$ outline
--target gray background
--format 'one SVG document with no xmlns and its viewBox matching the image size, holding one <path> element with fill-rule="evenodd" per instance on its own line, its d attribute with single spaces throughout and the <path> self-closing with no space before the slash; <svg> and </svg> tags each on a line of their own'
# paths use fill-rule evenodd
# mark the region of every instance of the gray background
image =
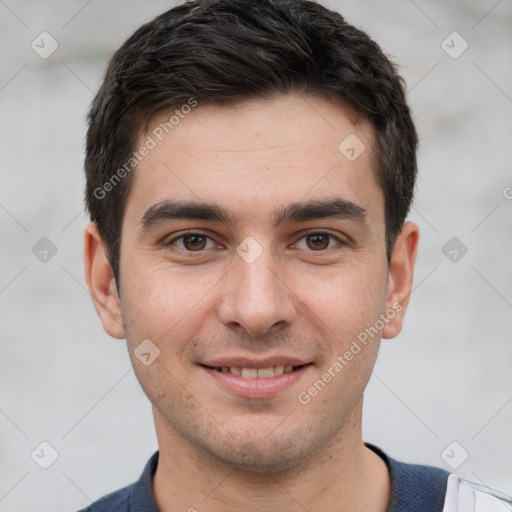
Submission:
<svg viewBox="0 0 512 512">
<path fill-rule="evenodd" d="M 82 233 L 87 220 L 83 211 L 83 144 L 86 112 L 112 52 L 140 25 L 176 3 L 169 1 L 58 1 L 0 0 L 0 155 L 1 169 L 0 210 L 1 235 L 0 294 L 1 319 L 0 400 L 0 511 L 72 511 L 136 479 L 156 446 L 150 407 L 133 374 L 124 342 L 110 339 L 101 328 L 85 286 L 82 258 Z M 512 268 L 512 178 L 510 156 L 512 128 L 512 4 L 509 0 L 449 1 L 396 0 L 386 1 L 325 1 L 375 38 L 401 67 L 421 141 L 418 193 L 410 218 L 421 226 L 421 240 L 412 299 L 404 330 L 396 340 L 385 340 L 366 395 L 364 439 L 382 447 L 395 458 L 445 467 L 468 457 L 455 472 L 512 494 Z M 43 60 L 30 46 L 42 31 L 48 31 L 60 46 L 51 56 Z M 31 250 L 42 237 L 49 237 L 58 252 L 43 262 Z M 442 251 L 451 237 L 458 237 L 457 261 L 453 262 Z M 59 457 L 47 470 L 37 465 L 52 462 L 50 449 L 39 446 L 44 440 L 53 446 Z M 457 31 L 470 47 L 455 59 L 465 42 L 452 32 Z M 462 258 L 461 243 L 469 250 Z"/>
</svg>

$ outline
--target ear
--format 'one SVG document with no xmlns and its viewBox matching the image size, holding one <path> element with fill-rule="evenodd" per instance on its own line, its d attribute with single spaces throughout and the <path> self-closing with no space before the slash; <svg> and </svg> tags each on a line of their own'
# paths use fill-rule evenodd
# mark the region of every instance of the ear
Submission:
<svg viewBox="0 0 512 512">
<path fill-rule="evenodd" d="M 416 259 L 419 237 L 419 228 L 414 222 L 406 222 L 403 227 L 396 241 L 393 251 L 389 267 L 388 286 L 386 304 L 386 309 L 388 320 L 382 332 L 382 338 L 393 338 L 398 335 L 402 328 L 403 320 L 408 303 L 412 288 L 414 269 Z M 389 313 L 394 311 L 394 317 Z"/>
<path fill-rule="evenodd" d="M 88 288 L 93 301 L 94 306 L 99 316 L 105 331 L 111 336 L 115 338 L 121 339 L 125 337 L 121 314 L 120 300 L 118 294 L 112 268 L 108 260 L 104 242 L 95 223 L 91 223 L 85 228 L 84 237 L 84 251 L 85 275 Z"/>
</svg>

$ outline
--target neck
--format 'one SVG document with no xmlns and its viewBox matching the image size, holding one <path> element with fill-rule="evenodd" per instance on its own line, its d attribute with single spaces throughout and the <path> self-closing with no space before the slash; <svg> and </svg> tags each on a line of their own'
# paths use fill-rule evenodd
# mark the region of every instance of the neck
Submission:
<svg viewBox="0 0 512 512">
<path fill-rule="evenodd" d="M 191 446 L 173 431 L 165 427 L 163 420 L 155 410 L 155 416 L 160 452 L 158 466 L 153 481 L 153 491 L 160 512 L 179 510 L 205 512 L 222 512 L 227 509 L 266 512 L 276 511 L 287 512 L 306 510 L 313 512 L 327 510 L 339 512 L 386 512 L 390 493 L 390 480 L 387 468 L 383 460 L 363 444 L 361 437 L 361 405 L 356 418 L 345 426 L 335 442 L 312 459 L 303 461 L 300 466 L 279 473 L 265 474 L 242 470 L 228 466 Z"/>
</svg>

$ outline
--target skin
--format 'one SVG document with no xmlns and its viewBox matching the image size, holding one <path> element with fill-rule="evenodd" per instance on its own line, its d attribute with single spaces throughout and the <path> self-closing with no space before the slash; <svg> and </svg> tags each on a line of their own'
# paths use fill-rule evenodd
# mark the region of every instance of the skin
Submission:
<svg viewBox="0 0 512 512">
<path fill-rule="evenodd" d="M 161 458 L 152 484 L 158 507 L 163 511 L 196 509 L 200 512 L 231 510 L 264 511 L 386 511 L 391 484 L 385 463 L 363 444 L 361 431 L 362 395 L 374 366 L 381 338 L 392 338 L 400 332 L 412 284 L 419 232 L 415 223 L 405 223 L 388 266 L 385 248 L 384 199 L 372 169 L 374 139 L 371 125 L 356 118 L 350 110 L 324 100 L 286 94 L 266 100 L 245 101 L 232 106 L 198 106 L 138 164 L 122 227 L 120 291 L 118 295 L 102 239 L 93 223 L 85 231 L 86 281 L 106 332 L 116 338 L 126 338 L 134 370 L 152 405 Z M 281 354 L 311 363 L 297 381 L 271 397 L 244 398 L 226 389 L 200 365 L 217 357 L 239 356 L 255 359 Z M 293 220 L 273 225 L 274 212 L 296 202 L 330 200 L 335 196 L 361 207 L 366 213 L 360 217 Z M 220 205 L 233 214 L 230 220 L 161 219 L 143 227 L 142 218 L 151 207 L 167 200 L 198 201 Z M 399 303 L 400 307 L 384 326 L 306 405 L 296 397 L 314 385 L 362 332 Z M 355 134 L 367 147 L 355 161 L 349 161 L 337 148 L 349 134 Z M 147 367 L 134 354 L 136 347 L 147 338 L 160 350 L 160 355 Z M 262 252 L 249 263 L 235 251 L 248 236 L 255 239 Z M 190 229 L 208 238 L 171 240 Z M 333 236 L 305 236 L 311 231 Z M 169 116 L 154 119 L 154 127 Z"/>
</svg>

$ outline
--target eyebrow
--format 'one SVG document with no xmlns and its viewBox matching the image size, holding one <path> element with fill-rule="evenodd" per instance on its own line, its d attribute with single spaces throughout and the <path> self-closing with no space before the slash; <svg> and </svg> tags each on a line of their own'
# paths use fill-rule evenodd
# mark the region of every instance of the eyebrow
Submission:
<svg viewBox="0 0 512 512">
<path fill-rule="evenodd" d="M 348 200 L 338 197 L 325 200 L 316 200 L 292 203 L 288 206 L 275 209 L 271 217 L 274 227 L 283 223 L 298 222 L 317 219 L 334 218 L 351 220 L 364 225 L 368 224 L 369 214 L 364 208 Z M 236 216 L 221 205 L 215 204 L 191 201 L 165 200 L 151 206 L 143 215 L 139 223 L 141 232 L 167 221 L 184 219 L 191 220 L 216 221 L 226 224 L 236 224 Z"/>
</svg>

